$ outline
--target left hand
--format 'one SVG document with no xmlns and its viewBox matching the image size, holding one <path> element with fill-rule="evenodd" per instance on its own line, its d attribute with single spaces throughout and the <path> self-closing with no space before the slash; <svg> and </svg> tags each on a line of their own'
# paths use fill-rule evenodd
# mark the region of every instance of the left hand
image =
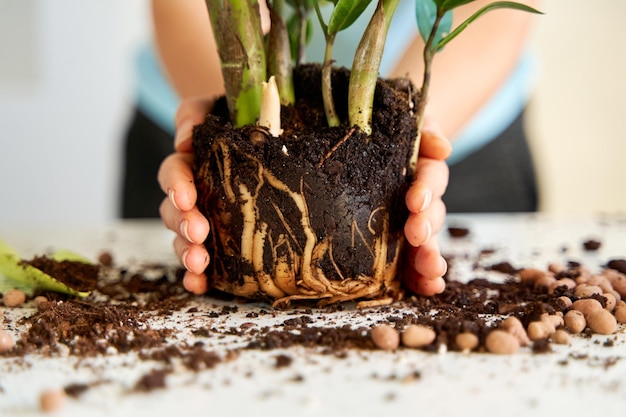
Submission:
<svg viewBox="0 0 626 417">
<path fill-rule="evenodd" d="M 444 225 L 446 213 L 446 209 L 442 199 L 448 183 L 449 175 L 449 170 L 445 160 L 450 154 L 452 149 L 450 143 L 439 131 L 437 126 L 430 120 L 426 119 L 423 127 L 416 177 L 406 194 L 406 204 L 410 213 L 404 228 L 406 239 L 410 245 L 403 275 L 404 283 L 409 290 L 417 294 L 429 296 L 443 292 L 445 285 L 443 277 L 447 270 L 447 264 L 440 252 L 437 235 Z"/>
</svg>

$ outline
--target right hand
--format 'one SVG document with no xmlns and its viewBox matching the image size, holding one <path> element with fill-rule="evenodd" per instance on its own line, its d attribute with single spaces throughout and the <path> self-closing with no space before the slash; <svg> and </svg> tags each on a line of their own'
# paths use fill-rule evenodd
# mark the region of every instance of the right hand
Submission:
<svg viewBox="0 0 626 417">
<path fill-rule="evenodd" d="M 404 229 L 408 244 L 408 256 L 403 275 L 404 283 L 409 290 L 417 294 L 429 296 L 443 292 L 445 288 L 445 281 L 443 277 L 447 269 L 447 264 L 441 253 L 438 241 L 438 234 L 444 225 L 446 213 L 446 208 L 442 198 L 447 186 L 449 177 L 449 170 L 445 161 L 449 156 L 452 149 L 450 143 L 443 135 L 437 125 L 432 119 L 426 117 L 422 133 L 416 177 L 406 194 L 406 204 L 410 213 Z"/>
<path fill-rule="evenodd" d="M 161 188 L 167 195 L 161 204 L 160 209 L 161 218 L 165 226 L 176 233 L 173 245 L 176 254 L 187 270 L 184 277 L 183 284 L 186 289 L 195 294 L 202 294 L 208 290 L 207 278 L 204 272 L 210 261 L 209 256 L 204 244 L 210 229 L 208 221 L 200 212 L 196 205 L 197 196 L 192 169 L 193 158 L 192 141 L 192 134 L 194 126 L 203 122 L 206 114 L 210 111 L 214 101 L 203 99 L 187 99 L 182 101 L 177 111 L 175 119 L 176 132 L 174 146 L 176 151 L 164 159 L 159 169 L 158 180 Z"/>
</svg>

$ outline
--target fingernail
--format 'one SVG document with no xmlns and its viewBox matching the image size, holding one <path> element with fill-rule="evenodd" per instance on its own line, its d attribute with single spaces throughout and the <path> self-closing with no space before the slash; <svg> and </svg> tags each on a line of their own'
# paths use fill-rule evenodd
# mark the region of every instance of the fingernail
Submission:
<svg viewBox="0 0 626 417">
<path fill-rule="evenodd" d="M 426 243 L 430 238 L 432 234 L 432 225 L 430 221 L 426 221 L 425 224 L 426 229 L 427 233 L 426 232 L 426 237 L 423 241 L 422 244 Z"/>
<path fill-rule="evenodd" d="M 174 189 L 169 189 L 168 192 L 168 196 L 170 200 L 176 209 L 180 211 L 180 209 L 177 204 L 175 200 L 175 193 Z"/>
<path fill-rule="evenodd" d="M 445 282 L 442 278 L 442 280 L 440 280 L 440 287 L 436 292 L 436 294 L 440 294 L 444 292 L 445 288 Z"/>
<path fill-rule="evenodd" d="M 420 209 L 420 213 L 427 209 L 430 205 L 432 201 L 432 194 L 431 190 L 427 189 L 426 189 L 423 194 L 423 203 Z"/>
<path fill-rule="evenodd" d="M 191 139 L 193 127 L 193 122 L 190 120 L 184 120 L 177 128 L 174 142 L 174 146 L 176 150 L 180 147 L 182 143 L 186 141 Z"/>
<path fill-rule="evenodd" d="M 189 241 L 189 242 L 193 242 L 189 235 L 188 231 L 188 227 L 189 223 L 188 220 L 185 220 L 181 222 L 180 227 L 180 231 L 183 237 Z"/>
<path fill-rule="evenodd" d="M 189 252 L 189 248 L 186 248 L 182 251 L 181 256 L 181 261 L 186 270 L 190 270 L 189 269 L 187 265 L 187 261 L 186 259 Z"/>
<path fill-rule="evenodd" d="M 437 140 L 438 140 L 443 143 L 447 150 L 447 155 L 445 159 L 447 159 L 447 156 L 449 156 L 453 149 L 452 145 L 449 139 L 445 136 L 441 134 L 436 134 Z"/>
<path fill-rule="evenodd" d="M 440 275 L 444 276 L 447 272 L 448 266 L 446 259 L 442 257 L 440 257 L 440 261 L 441 267 L 443 271 L 444 272 Z"/>
</svg>

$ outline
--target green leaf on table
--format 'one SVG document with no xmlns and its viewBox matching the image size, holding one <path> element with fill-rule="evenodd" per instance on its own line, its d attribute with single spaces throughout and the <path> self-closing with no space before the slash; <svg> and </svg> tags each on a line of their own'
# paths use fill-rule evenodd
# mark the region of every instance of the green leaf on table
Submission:
<svg viewBox="0 0 626 417">
<path fill-rule="evenodd" d="M 49 257 L 54 260 L 59 262 L 66 261 L 77 262 L 81 262 L 87 264 L 93 263 L 88 259 L 82 255 L 69 250 L 61 249 L 51 254 Z"/>
<path fill-rule="evenodd" d="M 446 36 L 435 44 L 437 51 L 441 50 L 444 46 L 457 36 L 471 23 L 483 15 L 490 11 L 498 9 L 511 9 L 523 11 L 538 14 L 543 14 L 543 13 L 531 7 L 521 3 L 506 1 L 496 1 L 498 2 L 491 3 L 481 8 Z"/>
<path fill-rule="evenodd" d="M 416 0 L 415 7 L 418 28 L 421 36 L 424 41 L 427 41 L 431 35 L 432 30 L 436 20 L 438 11 L 438 5 L 432 0 Z M 440 41 L 450 32 L 452 25 L 452 11 L 447 11 L 443 16 L 438 26 L 434 40 L 433 40 L 431 49 L 434 50 Z"/>
<path fill-rule="evenodd" d="M 371 0 L 338 0 L 336 3 L 332 13 L 330 17 L 327 30 L 328 34 L 335 34 L 345 29 L 354 23 L 354 22 L 363 12 L 371 2 Z"/>
<path fill-rule="evenodd" d="M 24 291 L 27 295 L 32 296 L 38 290 L 57 292 L 82 297 L 88 296 L 91 293 L 78 291 L 71 288 L 48 274 L 33 266 L 23 261 L 14 249 L 4 242 L 0 241 L 0 292 L 4 293 L 8 290 L 16 288 Z M 78 262 L 83 262 L 90 263 L 87 259 L 79 255 L 69 251 L 60 251 L 50 257 L 58 261 L 68 260 Z"/>
</svg>

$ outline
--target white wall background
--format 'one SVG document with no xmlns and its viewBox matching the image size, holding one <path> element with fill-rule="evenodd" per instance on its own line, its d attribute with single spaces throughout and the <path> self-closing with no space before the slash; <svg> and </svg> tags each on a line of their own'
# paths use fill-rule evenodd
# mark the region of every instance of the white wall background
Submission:
<svg viewBox="0 0 626 417">
<path fill-rule="evenodd" d="M 626 16 L 626 1 L 616 0 L 590 1 L 586 0 L 545 0 L 541 7 L 546 14 L 539 18 L 535 39 L 542 67 L 537 93 L 531 108 L 529 125 L 541 180 L 542 209 L 555 212 L 626 212 L 626 133 L 623 126 L 626 116 L 626 50 L 623 27 Z"/>
<path fill-rule="evenodd" d="M 119 178 L 119 149 L 133 94 L 132 60 L 136 45 L 148 36 L 147 0 L 127 0 L 86 1 L 81 0 L 0 0 L 0 176 L 2 190 L 0 201 L 0 225 L 20 226 L 26 225 L 106 223 L 117 214 L 117 190 Z"/>
<path fill-rule="evenodd" d="M 117 216 L 120 144 L 133 96 L 132 59 L 136 46 L 149 37 L 150 28 L 147 16 L 147 0 L 110 0 L 97 2 L 80 0 L 0 0 L 0 185 L 0 227 L 104 224 Z M 621 24 L 626 13 L 626 2 L 619 0 L 592 2 L 585 0 L 546 0 L 542 8 L 547 14 L 539 19 L 535 39 L 542 63 L 538 92 L 531 108 L 529 125 L 542 179 L 542 209 L 555 212 L 605 212 L 626 211 L 626 137 L 622 130 L 626 84 L 626 49 L 623 45 Z"/>
</svg>

